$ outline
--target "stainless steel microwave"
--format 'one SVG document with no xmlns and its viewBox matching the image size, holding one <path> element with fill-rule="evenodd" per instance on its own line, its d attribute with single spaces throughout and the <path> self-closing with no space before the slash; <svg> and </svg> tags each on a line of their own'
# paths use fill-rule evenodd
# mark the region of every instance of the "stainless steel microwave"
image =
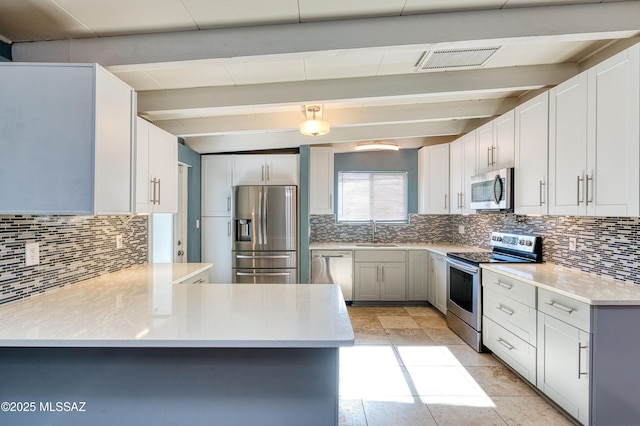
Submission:
<svg viewBox="0 0 640 426">
<path fill-rule="evenodd" d="M 513 179 L 514 175 L 514 168 L 505 168 L 474 176 L 471 179 L 470 186 L 471 201 L 470 204 L 471 208 L 481 212 L 512 212 L 514 207 Z"/>
</svg>

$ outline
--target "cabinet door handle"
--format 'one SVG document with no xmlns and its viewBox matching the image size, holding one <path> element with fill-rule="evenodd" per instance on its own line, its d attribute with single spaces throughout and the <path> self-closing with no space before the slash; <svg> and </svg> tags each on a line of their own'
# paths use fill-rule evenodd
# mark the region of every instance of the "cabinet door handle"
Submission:
<svg viewBox="0 0 640 426">
<path fill-rule="evenodd" d="M 262 164 L 261 180 L 264 181 L 265 181 L 265 166 L 263 165 Z"/>
<path fill-rule="evenodd" d="M 228 236 L 231 236 L 231 223 L 229 220 L 228 225 Z"/>
<path fill-rule="evenodd" d="M 384 277 L 385 273 L 385 269 L 384 266 L 381 266 L 381 282 L 384 282 L 385 278 Z"/>
<path fill-rule="evenodd" d="M 500 304 L 495 308 L 511 316 L 512 315 L 514 314 L 514 311 L 512 311 L 506 308 Z"/>
<path fill-rule="evenodd" d="M 491 166 L 490 155 L 491 147 L 488 146 L 487 149 L 487 167 L 489 167 Z"/>
<path fill-rule="evenodd" d="M 545 185 L 546 184 L 542 181 L 544 180 L 540 180 L 539 185 L 539 194 L 540 204 L 538 205 L 542 206 L 544 204 L 543 197 L 543 188 Z"/>
<path fill-rule="evenodd" d="M 159 179 L 157 179 L 158 188 L 157 203 L 158 205 L 161 204 L 161 180 Z"/>
<path fill-rule="evenodd" d="M 266 168 L 266 180 L 269 181 L 270 179 L 270 167 L 267 163 Z"/>
<path fill-rule="evenodd" d="M 376 267 L 377 274 L 376 275 L 376 282 L 380 282 L 380 267 L 378 264 Z"/>
<path fill-rule="evenodd" d="M 499 343 L 509 350 L 513 350 L 514 348 L 514 346 L 513 346 L 501 338 L 496 338 L 497 342 Z"/>
<path fill-rule="evenodd" d="M 546 301 L 545 304 L 560 310 L 569 314 L 570 314 L 576 309 L 574 309 L 558 303 L 554 301 Z"/>
<path fill-rule="evenodd" d="M 496 285 L 500 286 L 509 290 L 513 287 L 513 285 L 508 283 L 504 283 L 498 280 L 498 281 L 495 282 Z"/>
<path fill-rule="evenodd" d="M 586 176 L 585 189 L 586 194 L 585 198 L 585 202 L 587 206 L 588 206 L 590 202 L 593 203 L 593 199 L 589 199 L 589 183 L 590 181 L 593 182 L 593 177 L 589 177 L 588 173 Z M 593 190 L 592 193 L 594 192 Z"/>
<path fill-rule="evenodd" d="M 330 209 L 333 209 L 333 198 L 331 194 L 329 194 L 329 205 Z"/>
<path fill-rule="evenodd" d="M 156 188 L 155 182 L 155 178 L 150 181 L 151 186 L 150 189 L 150 202 L 151 204 L 155 204 Z"/>
<path fill-rule="evenodd" d="M 444 194 L 444 208 L 446 211 L 447 207 L 447 194 Z"/>
<path fill-rule="evenodd" d="M 496 164 L 495 155 L 495 153 L 496 147 L 494 146 L 491 147 L 491 152 L 492 166 Z"/>
<path fill-rule="evenodd" d="M 231 198 L 229 195 L 227 198 L 227 211 L 231 212 Z"/>
<path fill-rule="evenodd" d="M 582 350 L 588 348 L 588 345 L 582 346 L 579 341 L 578 344 L 578 379 L 580 379 L 582 375 L 588 375 L 588 372 L 582 372 L 581 364 L 582 356 Z"/>
<path fill-rule="evenodd" d="M 581 176 L 577 176 L 577 205 L 580 205 L 581 201 L 582 202 L 584 201 L 580 199 L 580 183 L 584 181 L 584 180 Z"/>
</svg>

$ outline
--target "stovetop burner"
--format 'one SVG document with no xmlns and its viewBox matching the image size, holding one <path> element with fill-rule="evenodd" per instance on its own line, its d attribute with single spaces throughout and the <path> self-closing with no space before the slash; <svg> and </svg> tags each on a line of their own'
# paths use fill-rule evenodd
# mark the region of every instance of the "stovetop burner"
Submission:
<svg viewBox="0 0 640 426">
<path fill-rule="evenodd" d="M 459 252 L 453 252 L 447 253 L 448 257 L 475 265 L 482 263 L 538 263 L 542 261 L 541 237 L 492 232 L 490 243 L 493 248 L 493 252 L 483 251 Z"/>
</svg>

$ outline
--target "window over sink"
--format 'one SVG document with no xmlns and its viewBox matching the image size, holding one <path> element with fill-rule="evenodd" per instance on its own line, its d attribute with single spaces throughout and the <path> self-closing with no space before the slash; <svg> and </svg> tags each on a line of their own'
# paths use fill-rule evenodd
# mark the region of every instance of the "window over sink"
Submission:
<svg viewBox="0 0 640 426">
<path fill-rule="evenodd" d="M 408 223 L 408 179 L 407 172 L 342 172 L 338 172 L 337 222 L 377 222 Z"/>
</svg>

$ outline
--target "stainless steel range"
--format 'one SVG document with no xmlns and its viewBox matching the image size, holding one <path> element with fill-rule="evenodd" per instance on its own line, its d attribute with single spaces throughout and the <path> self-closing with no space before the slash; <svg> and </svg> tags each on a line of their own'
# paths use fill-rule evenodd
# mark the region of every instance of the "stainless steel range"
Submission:
<svg viewBox="0 0 640 426">
<path fill-rule="evenodd" d="M 529 263 L 542 261 L 542 246 L 540 237 L 525 235 L 510 234 L 498 232 L 492 232 L 489 244 L 494 248 L 491 252 L 483 251 L 447 253 L 447 323 L 450 328 L 478 352 L 482 351 L 482 305 L 481 272 L 480 263 Z"/>
</svg>

